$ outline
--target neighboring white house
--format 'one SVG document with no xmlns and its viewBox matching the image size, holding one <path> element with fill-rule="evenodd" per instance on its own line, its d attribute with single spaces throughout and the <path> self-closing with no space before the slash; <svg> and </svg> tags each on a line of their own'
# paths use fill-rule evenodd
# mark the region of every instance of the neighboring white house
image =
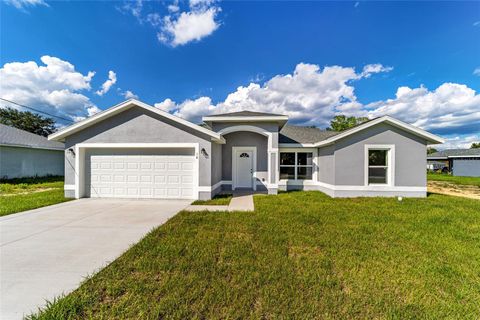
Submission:
<svg viewBox="0 0 480 320">
<path fill-rule="evenodd" d="M 60 142 L 50 141 L 46 138 L 23 130 L 0 124 L 0 179 L 7 179 L 27 177 L 54 175 L 64 176 L 64 144 Z"/>
<path fill-rule="evenodd" d="M 480 149 L 449 149 L 433 153 L 427 156 L 428 165 L 432 165 L 433 169 L 439 169 L 438 168 L 438 163 L 443 162 L 445 167 L 455 176 L 465 176 L 480 177 Z M 435 168 L 435 164 L 437 164 L 437 167 Z"/>
</svg>

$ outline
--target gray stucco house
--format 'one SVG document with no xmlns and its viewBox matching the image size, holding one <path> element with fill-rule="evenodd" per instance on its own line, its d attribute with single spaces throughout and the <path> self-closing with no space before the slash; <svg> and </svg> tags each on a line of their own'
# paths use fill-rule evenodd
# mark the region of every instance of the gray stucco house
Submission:
<svg viewBox="0 0 480 320">
<path fill-rule="evenodd" d="M 133 99 L 115 106 L 49 136 L 50 140 L 65 142 L 65 194 L 69 197 L 169 198 L 208 199 L 222 190 L 245 188 L 256 190 L 268 190 L 268 194 L 275 194 L 280 190 L 294 189 L 319 190 L 333 197 L 378 196 L 403 196 L 426 197 L 426 145 L 444 143 L 442 138 L 388 116 L 375 119 L 346 131 L 338 133 L 288 125 L 288 116 L 245 111 L 203 117 L 204 125 L 200 126 Z"/>
<path fill-rule="evenodd" d="M 480 177 L 480 149 L 446 149 L 448 150 L 439 151 L 431 154 L 427 156 L 427 162 L 433 165 L 434 163 L 443 162 L 450 172 L 455 176 L 465 176 Z"/>
<path fill-rule="evenodd" d="M 53 175 L 64 176 L 64 144 L 60 142 L 50 141 L 46 138 L 23 130 L 0 124 L 0 179 L 6 179 L 28 177 Z"/>
</svg>

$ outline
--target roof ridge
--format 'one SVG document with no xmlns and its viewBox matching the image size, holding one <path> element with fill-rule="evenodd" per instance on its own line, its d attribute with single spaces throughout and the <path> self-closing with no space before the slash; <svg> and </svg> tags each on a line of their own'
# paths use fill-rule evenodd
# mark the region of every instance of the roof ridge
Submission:
<svg viewBox="0 0 480 320">
<path fill-rule="evenodd" d="M 216 117 L 227 116 L 238 115 L 242 116 L 240 114 L 248 115 L 261 116 L 286 116 L 281 114 L 263 112 L 250 110 L 239 110 L 241 111 L 236 111 L 218 114 L 212 114 L 204 116 L 206 117 Z"/>
</svg>

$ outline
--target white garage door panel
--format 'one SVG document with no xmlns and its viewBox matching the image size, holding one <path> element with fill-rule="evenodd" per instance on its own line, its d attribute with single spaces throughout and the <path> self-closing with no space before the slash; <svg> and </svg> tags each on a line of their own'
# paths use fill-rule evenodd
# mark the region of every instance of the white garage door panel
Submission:
<svg viewBox="0 0 480 320">
<path fill-rule="evenodd" d="M 86 185 L 91 197 L 147 198 L 186 198 L 190 199 L 194 198 L 195 182 L 195 159 L 193 156 L 135 155 L 91 155 L 87 160 L 86 166 L 90 166 L 90 185 Z"/>
</svg>

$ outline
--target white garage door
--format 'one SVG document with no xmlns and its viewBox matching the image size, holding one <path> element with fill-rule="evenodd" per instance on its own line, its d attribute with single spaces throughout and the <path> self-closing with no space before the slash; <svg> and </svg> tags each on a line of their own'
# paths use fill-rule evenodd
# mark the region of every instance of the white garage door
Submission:
<svg viewBox="0 0 480 320">
<path fill-rule="evenodd" d="M 149 155 L 123 155 L 92 155 L 87 158 L 86 166 L 89 166 L 86 189 L 90 191 L 90 197 L 144 198 L 179 199 L 193 199 L 196 184 L 195 173 L 195 159 L 193 156 Z"/>
</svg>

